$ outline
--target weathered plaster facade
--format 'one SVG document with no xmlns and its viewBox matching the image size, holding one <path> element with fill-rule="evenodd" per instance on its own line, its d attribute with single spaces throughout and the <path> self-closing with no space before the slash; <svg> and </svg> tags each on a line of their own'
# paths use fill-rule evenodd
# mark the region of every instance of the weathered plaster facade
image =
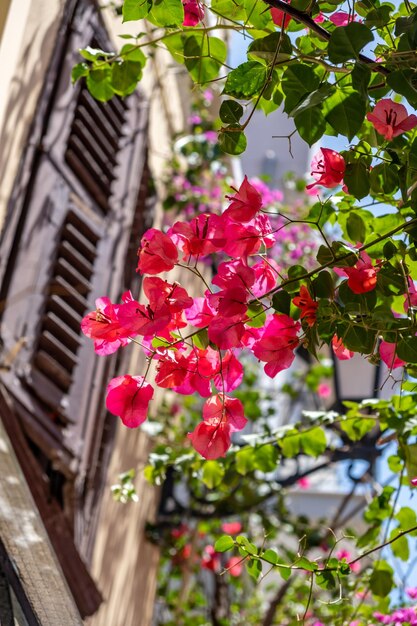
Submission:
<svg viewBox="0 0 417 626">
<path fill-rule="evenodd" d="M 38 148 L 37 142 L 42 135 L 42 128 L 34 122 L 41 96 L 53 86 L 44 83 L 57 41 L 62 35 L 60 28 L 67 11 L 76 5 L 76 0 L 10 0 L 0 5 L 0 65 L 2 69 L 0 80 L 0 164 L 0 233 L 7 219 L 8 230 L 12 230 L 18 217 L 8 210 L 12 199 L 28 182 L 21 174 L 22 161 Z M 108 474 L 107 487 L 104 494 L 90 571 L 105 599 L 98 612 L 86 622 L 92 626 L 148 626 L 151 622 L 156 582 L 155 577 L 158 560 L 158 548 L 147 542 L 144 533 L 145 522 L 153 519 L 159 494 L 139 477 L 137 487 L 140 502 L 123 505 L 113 502 L 109 488 L 119 473 L 133 467 L 140 469 L 146 460 L 150 445 L 147 436 L 139 430 L 134 431 L 118 428 Z M 164 165 L 170 154 L 170 138 L 185 127 L 187 114 L 186 79 L 181 68 L 174 68 L 170 58 L 158 50 L 153 60 L 148 62 L 141 87 L 150 107 L 149 137 L 148 144 L 149 164 L 158 190 L 162 188 L 161 177 Z M 130 24 L 121 25 L 121 19 L 107 10 L 102 15 L 116 46 L 122 42 L 116 35 L 133 30 Z M 143 362 L 136 352 L 132 352 L 131 373 L 141 373 Z M 0 260 L 0 284 L 4 277 L 6 259 Z M 155 224 L 160 222 L 160 212 L 157 206 Z M 152 404 L 155 413 L 158 399 Z"/>
</svg>

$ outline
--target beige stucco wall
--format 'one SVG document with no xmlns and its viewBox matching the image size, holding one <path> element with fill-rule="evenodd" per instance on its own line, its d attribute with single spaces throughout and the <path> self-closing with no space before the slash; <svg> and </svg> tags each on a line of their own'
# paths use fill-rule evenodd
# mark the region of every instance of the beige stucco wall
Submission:
<svg viewBox="0 0 417 626">
<path fill-rule="evenodd" d="M 0 176 L 0 231 L 29 134 L 31 125 L 56 38 L 65 0 L 11 0 L 0 44 Z M 93 561 L 92 572 L 106 600 L 96 615 L 87 622 L 92 626 L 149 626 L 152 615 L 156 580 L 155 576 L 158 559 L 158 549 L 145 540 L 144 529 L 146 521 L 152 518 L 157 503 L 157 493 L 140 478 L 136 484 L 140 502 L 123 505 L 113 502 L 109 488 L 105 492 Z M 170 152 L 170 137 L 183 129 L 187 115 L 184 104 L 185 83 L 182 68 L 173 68 L 171 59 L 158 49 L 155 60 L 148 63 L 142 85 L 151 107 L 150 121 L 149 158 L 151 169 L 156 178 L 157 187 L 161 188 L 162 171 Z M 108 487 L 115 482 L 119 473 L 130 468 L 143 466 L 149 451 L 149 440 L 142 432 L 119 428 L 108 476 Z M 132 32 L 132 24 L 121 25 L 121 20 L 105 10 L 104 17 L 117 45 L 124 42 L 116 36 L 125 32 Z M 136 353 L 131 366 L 131 372 L 140 373 L 143 363 Z M 156 223 L 160 221 L 161 212 L 157 212 Z M 154 400 L 154 412 L 158 400 Z"/>
<path fill-rule="evenodd" d="M 158 548 L 147 541 L 144 533 L 146 522 L 153 520 L 157 505 L 158 495 L 153 487 L 146 483 L 142 475 L 142 469 L 147 460 L 151 444 L 148 437 L 139 429 L 131 430 L 120 425 L 117 432 L 115 445 L 108 474 L 107 486 L 102 505 L 94 555 L 92 572 L 105 599 L 97 614 L 87 621 L 89 626 L 149 626 L 152 618 L 156 585 L 156 571 L 159 557 Z M 158 189 L 163 190 L 163 173 L 170 156 L 170 140 L 174 134 L 184 130 L 187 114 L 183 96 L 186 89 L 186 78 L 181 68 L 173 68 L 171 57 L 162 50 L 158 50 L 153 61 L 149 60 L 141 84 L 150 105 L 149 146 L 149 163 Z M 135 484 L 139 498 L 138 503 L 121 504 L 113 501 L 109 487 L 116 481 L 118 474 L 131 468 L 138 470 Z M 117 39 L 117 35 L 139 31 L 137 24 L 127 23 L 123 25 L 120 20 L 112 19 L 108 11 L 104 15 L 108 28 L 113 34 L 118 46 L 122 40 Z M 139 375 L 145 371 L 145 362 L 141 355 L 134 352 L 129 373 Z M 152 412 L 156 414 L 161 395 L 157 393 L 152 403 Z M 162 211 L 157 207 L 155 225 L 159 224 Z"/>
<path fill-rule="evenodd" d="M 3 222 L 8 202 L 16 176 L 43 83 L 46 70 L 49 64 L 65 0 L 11 0 L 0 44 L 0 180 L 0 228 Z"/>
</svg>

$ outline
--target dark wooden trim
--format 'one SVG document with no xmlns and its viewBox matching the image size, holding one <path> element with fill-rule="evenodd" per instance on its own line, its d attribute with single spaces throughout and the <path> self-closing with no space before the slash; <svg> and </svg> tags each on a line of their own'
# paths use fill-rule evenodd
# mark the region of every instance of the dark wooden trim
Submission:
<svg viewBox="0 0 417 626">
<path fill-rule="evenodd" d="M 42 519 L 69 586 L 82 617 L 85 617 L 94 613 L 102 602 L 102 597 L 84 563 L 81 558 L 74 542 L 73 535 L 64 514 L 57 503 L 49 497 L 46 481 L 29 447 L 20 425 L 18 417 L 14 409 L 10 396 L 5 388 L 0 383 L 0 417 L 13 444 L 14 450 Z"/>
</svg>

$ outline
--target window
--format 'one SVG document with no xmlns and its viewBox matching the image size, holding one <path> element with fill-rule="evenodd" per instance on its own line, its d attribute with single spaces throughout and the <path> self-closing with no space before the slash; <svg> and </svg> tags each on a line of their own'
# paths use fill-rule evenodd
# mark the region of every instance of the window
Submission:
<svg viewBox="0 0 417 626">
<path fill-rule="evenodd" d="M 94 305 L 96 297 L 110 295 L 115 301 L 134 279 L 126 263 L 136 251 L 143 228 L 148 225 L 154 196 L 146 157 L 147 103 L 137 92 L 124 101 L 116 99 L 108 103 L 99 103 L 92 98 L 83 84 L 70 85 L 71 66 L 77 61 L 77 50 L 87 44 L 110 46 L 96 8 L 88 1 L 81 2 L 68 24 L 66 41 L 59 37 L 57 53 L 46 81 L 47 102 L 41 101 L 33 129 L 40 147 L 34 158 L 27 156 L 22 165 L 22 180 L 30 180 L 22 189 L 19 180 L 11 211 L 20 211 L 19 218 L 5 231 L 0 254 L 7 256 L 8 262 L 2 296 L 5 302 L 1 320 L 1 334 L 6 352 L 15 353 L 10 369 L 2 377 L 26 437 L 27 451 L 35 457 L 40 468 L 49 481 L 49 495 L 54 501 L 54 516 L 58 505 L 78 551 L 87 563 L 91 554 L 98 509 L 115 420 L 104 411 L 104 393 L 106 382 L 115 372 L 118 359 L 99 359 L 80 331 L 80 320 Z M 91 613 L 91 596 L 86 600 L 82 575 L 71 577 L 72 590 L 83 614 Z M 54 544 L 65 573 L 71 567 L 70 554 L 55 533 Z"/>
</svg>

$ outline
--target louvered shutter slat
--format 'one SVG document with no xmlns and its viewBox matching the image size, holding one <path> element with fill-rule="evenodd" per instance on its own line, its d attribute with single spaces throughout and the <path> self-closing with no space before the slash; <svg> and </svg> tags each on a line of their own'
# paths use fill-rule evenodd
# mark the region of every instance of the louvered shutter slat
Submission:
<svg viewBox="0 0 417 626">
<path fill-rule="evenodd" d="M 48 303 L 48 307 L 50 311 L 54 313 L 70 327 L 74 332 L 79 333 L 80 326 L 82 319 L 82 315 L 78 314 L 75 309 L 65 302 L 61 296 L 54 294 L 49 298 Z"/>
<path fill-rule="evenodd" d="M 67 241 L 64 241 L 61 245 L 59 249 L 59 254 L 79 272 L 83 277 L 92 275 L 94 268 L 92 263 L 86 259 L 83 255 L 78 252 L 76 248 Z"/>
</svg>

